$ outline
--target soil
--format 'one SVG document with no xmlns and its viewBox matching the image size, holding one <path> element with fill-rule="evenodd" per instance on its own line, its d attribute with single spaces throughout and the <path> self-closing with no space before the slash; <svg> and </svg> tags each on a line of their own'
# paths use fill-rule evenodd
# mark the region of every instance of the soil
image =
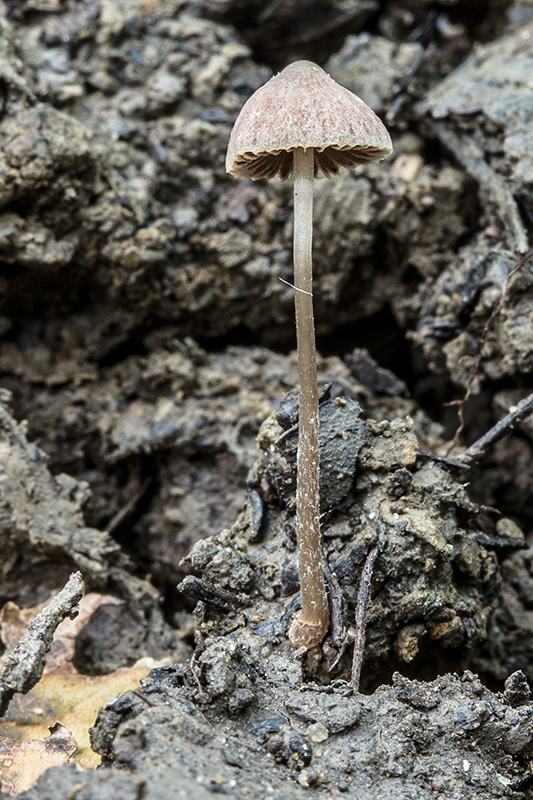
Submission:
<svg viewBox="0 0 533 800">
<path fill-rule="evenodd" d="M 533 680 L 533 416 L 523 419 L 474 459 L 470 446 L 533 391 L 533 102 L 533 5 L 530 0 L 273 1 L 203 0 L 44 2 L 5 0 L 0 5 L 0 599 L 33 608 L 61 590 L 73 572 L 81 571 L 86 589 L 116 598 L 96 610 L 77 637 L 73 665 L 85 675 L 103 675 L 147 657 L 171 661 L 101 710 L 90 735 L 103 767 L 81 772 L 75 764 L 53 768 L 22 796 L 25 800 L 206 798 L 218 793 L 249 800 L 331 796 L 371 800 L 532 798 L 533 710 L 528 683 Z M 290 646 L 286 630 L 299 604 L 294 499 L 298 409 L 292 278 L 292 199 L 290 183 L 237 181 L 225 173 L 224 159 L 230 128 L 245 100 L 277 70 L 296 58 L 312 59 L 371 105 L 391 130 L 395 154 L 381 163 L 316 182 L 313 261 L 320 386 L 321 522 L 333 622 L 323 646 L 307 652 Z M 350 682 L 360 590 L 373 553 L 359 691 Z"/>
</svg>

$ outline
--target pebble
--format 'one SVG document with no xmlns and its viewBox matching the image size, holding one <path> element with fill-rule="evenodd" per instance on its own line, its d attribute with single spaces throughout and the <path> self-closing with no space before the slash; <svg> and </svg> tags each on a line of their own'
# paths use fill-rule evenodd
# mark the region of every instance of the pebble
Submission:
<svg viewBox="0 0 533 800">
<path fill-rule="evenodd" d="M 318 722 L 310 725 L 307 729 L 307 734 L 310 740 L 315 743 L 319 743 L 323 742 L 327 740 L 329 736 L 329 731 L 323 723 Z"/>
</svg>

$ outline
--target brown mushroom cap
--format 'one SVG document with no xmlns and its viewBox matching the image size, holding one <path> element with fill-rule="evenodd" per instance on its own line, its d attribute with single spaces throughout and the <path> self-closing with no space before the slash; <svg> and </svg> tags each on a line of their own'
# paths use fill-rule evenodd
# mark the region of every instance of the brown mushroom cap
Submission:
<svg viewBox="0 0 533 800">
<path fill-rule="evenodd" d="M 327 176 L 338 173 L 340 168 L 376 162 L 392 154 L 392 144 L 388 131 L 370 107 L 354 94 L 340 85 L 315 64 L 307 61 L 298 61 L 288 66 L 252 95 L 242 108 L 231 133 L 226 160 L 226 170 L 237 178 L 270 178 L 278 175 L 283 179 L 290 177 L 293 169 L 293 152 L 296 147 L 315 148 L 315 175 L 321 171 Z"/>
</svg>

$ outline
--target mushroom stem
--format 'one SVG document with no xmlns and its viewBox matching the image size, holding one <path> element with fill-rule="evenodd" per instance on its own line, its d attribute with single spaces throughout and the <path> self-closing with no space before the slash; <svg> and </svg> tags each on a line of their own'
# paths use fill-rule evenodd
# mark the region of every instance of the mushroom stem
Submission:
<svg viewBox="0 0 533 800">
<path fill-rule="evenodd" d="M 319 508 L 319 433 L 316 353 L 312 291 L 312 231 L 314 164 L 314 149 L 297 147 L 294 151 L 294 259 L 295 303 L 299 378 L 299 431 L 297 461 L 297 515 L 296 524 L 301 594 L 301 610 L 290 625 L 289 636 L 293 644 L 310 648 L 320 643 L 329 626 L 329 611 L 322 562 Z"/>
</svg>

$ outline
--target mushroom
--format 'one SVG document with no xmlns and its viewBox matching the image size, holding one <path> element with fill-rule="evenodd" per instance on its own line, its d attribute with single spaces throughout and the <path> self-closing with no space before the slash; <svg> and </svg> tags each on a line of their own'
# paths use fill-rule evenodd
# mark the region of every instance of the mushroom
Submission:
<svg viewBox="0 0 533 800">
<path fill-rule="evenodd" d="M 257 179 L 279 176 L 284 180 L 292 176 L 294 181 L 294 281 L 299 383 L 299 432 L 297 458 L 296 526 L 301 597 L 301 609 L 290 624 L 289 637 L 294 645 L 310 648 L 320 643 L 329 627 L 329 610 L 322 561 L 319 509 L 319 489 L 318 396 L 312 288 L 312 238 L 313 182 L 319 172 L 329 177 L 341 169 L 379 161 L 392 153 L 391 138 L 381 121 L 362 100 L 338 84 L 317 65 L 307 61 L 299 61 L 291 64 L 254 93 L 244 105 L 234 125 L 229 142 L 226 160 L 226 170 L 235 177 Z"/>
</svg>

